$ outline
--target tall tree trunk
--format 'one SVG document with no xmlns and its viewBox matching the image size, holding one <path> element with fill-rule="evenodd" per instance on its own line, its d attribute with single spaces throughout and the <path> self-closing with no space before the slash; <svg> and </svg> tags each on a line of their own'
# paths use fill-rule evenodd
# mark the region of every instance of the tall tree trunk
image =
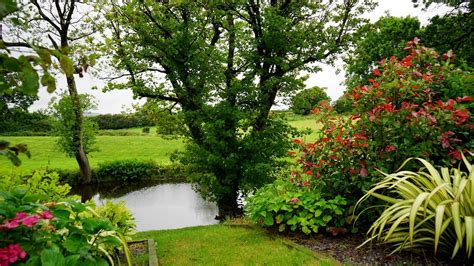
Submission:
<svg viewBox="0 0 474 266">
<path fill-rule="evenodd" d="M 239 194 L 238 184 L 234 183 L 232 187 L 231 192 L 227 193 L 226 194 L 221 196 L 217 201 L 218 212 L 218 216 L 216 216 L 216 219 L 221 220 L 223 220 L 229 217 L 232 218 L 237 217 L 242 215 L 243 213 L 242 207 L 238 205 L 238 192 Z"/>
<path fill-rule="evenodd" d="M 92 174 L 90 166 L 87 155 L 84 149 L 83 138 L 83 112 L 81 106 L 79 94 L 78 94 L 74 77 L 72 74 L 66 77 L 68 88 L 69 94 L 73 103 L 73 109 L 75 116 L 73 131 L 73 141 L 76 145 L 76 149 L 75 157 L 79 167 L 81 176 L 82 178 L 81 183 L 86 184 L 90 184 L 92 179 Z"/>
</svg>

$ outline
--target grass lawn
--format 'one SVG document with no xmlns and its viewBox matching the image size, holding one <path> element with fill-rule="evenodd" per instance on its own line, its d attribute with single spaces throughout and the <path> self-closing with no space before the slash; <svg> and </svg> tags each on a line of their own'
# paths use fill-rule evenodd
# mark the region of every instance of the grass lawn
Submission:
<svg viewBox="0 0 474 266">
<path fill-rule="evenodd" d="M 156 128 L 152 127 L 149 135 L 145 136 L 97 136 L 97 140 L 96 147 L 100 150 L 90 153 L 89 158 L 92 168 L 96 167 L 99 163 L 107 161 L 128 159 L 149 160 L 153 160 L 161 164 L 169 163 L 169 157 L 171 153 L 184 147 L 182 140 L 173 139 L 171 140 L 161 138 L 156 136 Z M 8 141 L 13 144 L 26 143 L 31 151 L 32 158 L 29 159 L 22 155 L 22 165 L 17 168 L 4 158 L 0 159 L 0 175 L 15 173 L 20 174 L 26 174 L 37 168 L 44 168 L 77 169 L 77 164 L 74 158 L 68 158 L 61 152 L 56 149 L 55 137 L 32 137 L 28 136 L 22 137 L 18 137 L 0 136 L 0 138 Z M 288 122 L 293 126 L 300 129 L 310 128 L 314 132 L 302 138 L 306 141 L 311 141 L 316 139 L 317 135 L 314 131 L 322 126 L 316 123 L 316 118 L 313 114 L 308 116 L 300 116 L 290 117 Z M 141 133 L 142 128 L 133 128 L 121 131 L 130 131 L 138 134 Z"/>
<path fill-rule="evenodd" d="M 126 159 L 153 160 L 161 164 L 169 163 L 169 155 L 177 149 L 181 149 L 184 145 L 181 140 L 168 140 L 153 136 L 97 136 L 97 140 L 96 147 L 100 150 L 90 153 L 89 158 L 92 167 L 96 167 L 99 163 L 107 161 Z M 9 161 L 4 158 L 0 159 L 0 175 L 5 174 L 9 174 L 13 171 L 16 173 L 27 173 L 34 169 L 47 167 L 50 168 L 73 169 L 77 169 L 77 164 L 74 158 L 67 157 L 61 152 L 56 149 L 55 137 L 10 137 L 4 136 L 0 139 L 5 139 L 13 144 L 26 143 L 31 152 L 31 159 L 26 158 L 24 155 L 20 155 L 23 164 L 18 168 L 13 166 Z"/>
<path fill-rule="evenodd" d="M 158 258 L 160 265 L 339 265 L 335 260 L 322 256 L 318 256 L 310 250 L 295 244 L 285 239 L 272 237 L 263 230 L 257 227 L 244 225 L 235 225 L 221 224 L 217 225 L 194 227 L 172 230 L 139 232 L 134 238 L 139 240 L 152 238 L 156 241 Z"/>
</svg>

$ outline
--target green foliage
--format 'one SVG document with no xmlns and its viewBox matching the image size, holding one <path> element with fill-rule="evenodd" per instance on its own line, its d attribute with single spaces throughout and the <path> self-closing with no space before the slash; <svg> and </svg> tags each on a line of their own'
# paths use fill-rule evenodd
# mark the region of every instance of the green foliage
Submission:
<svg viewBox="0 0 474 266">
<path fill-rule="evenodd" d="M 108 219 L 113 226 L 116 227 L 118 232 L 125 236 L 129 236 L 135 232 L 134 229 L 136 228 L 135 219 L 129 209 L 125 205 L 125 201 L 120 201 L 115 203 L 107 199 L 104 205 L 95 207 L 94 210 L 100 217 Z"/>
<path fill-rule="evenodd" d="M 330 99 L 326 92 L 326 88 L 312 87 L 313 88 L 306 89 L 293 96 L 291 100 L 291 104 L 290 108 L 295 114 L 304 115 L 308 115 L 312 109 L 318 106 L 321 101 L 330 101 Z"/>
<path fill-rule="evenodd" d="M 345 95 L 343 95 L 337 99 L 332 105 L 334 109 L 335 112 L 339 114 L 347 114 L 352 112 L 353 108 L 353 102 Z"/>
<path fill-rule="evenodd" d="M 138 127 L 148 126 L 152 126 L 155 124 L 145 116 L 138 113 L 123 113 L 119 114 L 102 114 L 95 116 L 92 119 L 97 123 L 99 130 L 120 129 L 124 129 Z"/>
<path fill-rule="evenodd" d="M 19 188 L 26 190 L 28 193 L 37 195 L 41 197 L 41 201 L 48 202 L 54 201 L 58 201 L 62 199 L 67 198 L 71 188 L 68 184 L 60 182 L 60 176 L 57 172 L 42 170 L 35 170 L 32 175 L 27 176 L 11 175 L 2 177 L 0 181 L 0 191 L 7 191 L 11 192 Z"/>
<path fill-rule="evenodd" d="M 149 127 L 146 127 L 142 128 L 142 133 L 145 134 L 149 134 L 150 132 L 150 128 Z"/>
<path fill-rule="evenodd" d="M 404 48 L 406 43 L 419 35 L 420 29 L 420 23 L 418 19 L 413 17 L 404 17 L 402 18 L 390 16 L 384 16 L 374 23 L 365 25 L 358 30 L 359 39 L 355 44 L 355 49 L 349 53 L 345 60 L 346 79 L 345 84 L 350 89 L 358 85 L 363 85 L 367 84 L 367 79 L 373 76 L 371 71 L 378 61 L 393 56 L 400 58 L 404 56 Z"/>
<path fill-rule="evenodd" d="M 44 197 L 49 201 L 58 201 L 67 197 L 70 191 L 71 187 L 67 184 L 60 184 L 60 176 L 55 172 L 49 172 L 45 170 L 37 170 L 33 172 L 32 176 L 27 179 L 26 183 L 26 187 L 29 193 L 38 195 Z"/>
<path fill-rule="evenodd" d="M 17 189 L 10 192 L 0 191 L 0 208 L 1 212 L 0 221 L 0 249 L 7 248 L 16 245 L 20 255 L 15 257 L 11 262 L 20 261 L 30 265 L 108 265 L 107 261 L 113 265 L 113 258 L 114 250 L 122 247 L 126 249 L 126 244 L 122 239 L 116 229 L 108 220 L 95 215 L 88 206 L 73 200 L 69 200 L 45 204 L 38 203 L 41 197 L 37 195 L 28 193 L 23 189 Z"/>
<path fill-rule="evenodd" d="M 423 165 L 418 172 L 406 171 L 401 171 L 391 174 L 384 174 L 383 180 L 376 184 L 360 199 L 359 203 L 372 196 L 386 203 L 386 207 L 382 214 L 372 225 L 368 233 L 371 237 L 364 244 L 372 240 L 376 240 L 390 245 L 396 251 L 426 248 L 434 248 L 434 254 L 444 253 L 450 254 L 453 258 L 457 255 L 464 255 L 467 260 L 471 259 L 474 248 L 474 171 L 467 159 L 463 156 L 464 161 L 467 172 L 460 170 L 461 167 L 455 168 L 448 168 L 444 167 L 437 171 L 434 166 L 425 160 L 418 159 Z"/>
<path fill-rule="evenodd" d="M 153 161 L 141 161 L 133 159 L 127 159 L 129 160 L 112 161 L 101 163 L 98 167 L 96 171 L 96 176 L 97 182 L 104 182 L 104 180 L 111 180 L 116 181 L 118 180 L 128 182 L 132 181 L 145 180 L 151 177 L 153 173 L 157 166 Z"/>
<path fill-rule="evenodd" d="M 57 143 L 59 149 L 70 157 L 74 157 L 79 152 L 80 146 L 80 141 L 77 135 L 76 129 L 77 125 L 76 116 L 74 110 L 72 97 L 63 94 L 62 97 L 56 102 L 51 102 L 53 123 L 53 134 L 59 137 Z M 94 150 L 96 125 L 91 118 L 85 117 L 84 118 L 81 131 L 82 133 L 82 142 L 85 153 L 89 153 Z M 96 105 L 92 96 L 84 94 L 85 95 L 80 95 L 81 110 L 88 111 L 95 109 Z"/>
<path fill-rule="evenodd" d="M 277 179 L 274 183 L 266 185 L 258 190 L 255 195 L 247 199 L 247 203 L 245 207 L 247 214 L 254 222 L 257 222 L 267 227 L 277 227 L 280 232 L 287 230 L 296 231 L 300 231 L 306 234 L 316 233 L 323 231 L 331 232 L 335 235 L 346 230 L 340 229 L 346 225 L 345 213 L 345 209 L 347 202 L 344 197 L 338 196 L 330 199 L 322 197 L 321 193 L 309 189 L 303 186 L 299 187 L 285 180 Z"/>
</svg>

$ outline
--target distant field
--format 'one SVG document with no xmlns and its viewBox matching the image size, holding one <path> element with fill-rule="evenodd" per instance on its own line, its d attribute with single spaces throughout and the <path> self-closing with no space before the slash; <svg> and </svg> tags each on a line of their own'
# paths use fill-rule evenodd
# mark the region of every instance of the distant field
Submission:
<svg viewBox="0 0 474 266">
<path fill-rule="evenodd" d="M 90 153 L 89 158 L 92 168 L 96 167 L 99 163 L 107 161 L 128 159 L 153 160 L 161 164 L 165 164 L 170 162 L 169 158 L 170 154 L 176 150 L 183 149 L 184 145 L 182 140 L 169 140 L 156 136 L 156 128 L 152 127 L 149 136 L 97 136 L 97 140 L 96 147 L 100 150 Z M 77 166 L 75 159 L 67 157 L 56 148 L 55 137 L 32 137 L 28 136 L 22 137 L 18 137 L 0 136 L 0 138 L 8 141 L 13 144 L 26 143 L 31 151 L 32 157 L 30 160 L 21 154 L 22 164 L 20 167 L 14 167 L 4 158 L 0 158 L 0 175 L 9 174 L 13 172 L 18 173 L 28 173 L 33 169 L 49 167 L 47 168 L 75 169 Z M 315 123 L 315 116 L 296 116 L 288 119 L 290 124 L 295 127 L 300 129 L 309 128 L 313 130 L 312 134 L 304 137 L 304 141 L 311 141 L 315 139 L 317 135 L 314 131 L 321 126 Z M 121 130 L 141 133 L 142 128 L 131 128 L 133 129 Z"/>
<path fill-rule="evenodd" d="M 92 167 L 96 167 L 100 162 L 124 159 L 155 160 L 158 163 L 169 163 L 169 155 L 177 149 L 182 149 L 184 146 L 182 140 L 168 140 L 153 136 L 98 136 L 96 146 L 99 150 L 90 154 L 89 159 Z M 14 167 L 4 158 L 0 158 L 0 174 L 7 174 L 15 170 L 16 173 L 27 173 L 34 169 L 47 167 L 51 168 L 72 169 L 77 168 L 77 164 L 74 158 L 69 158 L 56 149 L 55 137 L 12 137 L 2 136 L 0 138 L 8 141 L 13 144 L 26 143 L 31 152 L 32 157 L 30 160 L 21 154 L 22 164 L 20 167 Z"/>
</svg>

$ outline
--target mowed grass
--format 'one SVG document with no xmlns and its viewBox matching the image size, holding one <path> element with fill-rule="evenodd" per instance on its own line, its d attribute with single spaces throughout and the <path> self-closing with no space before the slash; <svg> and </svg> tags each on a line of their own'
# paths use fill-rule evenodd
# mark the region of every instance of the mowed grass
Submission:
<svg viewBox="0 0 474 266">
<path fill-rule="evenodd" d="M 153 160 L 160 164 L 165 164 L 170 163 L 170 155 L 176 150 L 183 149 L 184 145 L 183 140 L 171 140 L 165 139 L 155 136 L 97 136 L 96 143 L 96 147 L 100 150 L 90 153 L 89 160 L 93 168 L 97 166 L 101 162 L 126 159 L 149 160 Z M 70 158 L 56 148 L 56 137 L 15 137 L 1 136 L 0 138 L 8 141 L 13 144 L 26 143 L 31 153 L 31 159 L 21 154 L 22 164 L 20 167 L 14 167 L 9 161 L 4 158 L 0 159 L 0 175 L 14 172 L 18 174 L 30 173 L 32 169 L 42 168 L 77 169 L 77 163 L 74 158 Z"/>
<path fill-rule="evenodd" d="M 152 127 L 149 135 L 125 136 L 97 136 L 95 147 L 99 150 L 90 153 L 89 160 L 93 168 L 97 167 L 99 163 L 108 161 L 129 159 L 146 160 L 152 160 L 160 164 L 165 164 L 170 163 L 169 157 L 174 151 L 183 149 L 184 145 L 183 140 L 177 139 L 164 139 L 156 135 L 156 128 Z M 20 137 L 0 136 L 0 139 L 8 141 L 13 144 L 23 143 L 27 144 L 32 156 L 29 160 L 25 155 L 20 155 L 22 162 L 21 167 L 15 167 L 5 158 L 0 158 L 0 175 L 10 174 L 14 173 L 19 174 L 29 174 L 32 170 L 40 168 L 61 169 L 79 169 L 74 158 L 70 158 L 56 148 L 56 137 L 50 137 L 46 136 L 42 137 L 31 136 Z M 313 114 L 308 116 L 298 116 L 288 120 L 289 124 L 299 129 L 311 128 L 312 133 L 303 137 L 303 140 L 309 142 L 314 141 L 317 137 L 316 131 L 322 126 L 316 123 L 316 118 Z M 130 132 L 141 133 L 141 128 L 126 129 Z"/>
<path fill-rule="evenodd" d="M 155 240 L 157 248 L 157 254 L 160 265 L 339 265 L 336 261 L 322 256 L 318 256 L 310 250 L 278 237 L 270 237 L 268 233 L 256 227 L 244 225 L 237 225 L 219 224 L 219 225 L 192 227 L 182 229 L 140 232 L 133 238 L 142 240 L 151 238 Z"/>
</svg>

